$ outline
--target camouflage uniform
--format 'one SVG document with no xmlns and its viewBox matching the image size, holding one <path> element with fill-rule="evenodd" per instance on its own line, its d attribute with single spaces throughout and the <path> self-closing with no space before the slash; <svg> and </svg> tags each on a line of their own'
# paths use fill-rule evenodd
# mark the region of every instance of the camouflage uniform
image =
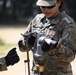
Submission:
<svg viewBox="0 0 76 75">
<path fill-rule="evenodd" d="M 7 70 L 6 62 L 4 57 L 3 57 L 1 58 L 0 59 L 0 71 L 4 71 Z"/>
<path fill-rule="evenodd" d="M 39 14 L 31 21 L 26 30 L 25 33 L 27 32 L 31 32 L 30 31 L 31 28 L 33 33 L 34 29 L 40 28 L 40 29 L 44 27 L 44 26 L 48 26 L 48 28 L 45 28 L 44 32 L 46 33 L 44 34 L 50 38 L 52 38 L 58 41 L 61 40 L 60 43 L 61 44 L 59 48 L 54 48 L 54 49 L 49 51 L 48 54 L 49 58 L 48 56 L 46 61 L 45 68 L 45 69 L 43 73 L 43 75 L 73 75 L 72 72 L 71 64 L 70 63 L 75 59 L 75 55 L 76 47 L 75 48 L 76 42 L 76 26 L 74 20 L 70 17 L 64 12 L 61 12 L 61 13 L 56 16 L 57 17 L 47 19 L 44 15 L 45 14 Z M 33 51 L 32 49 L 34 55 L 35 52 L 34 49 Z M 36 48 L 35 46 L 34 48 Z"/>
</svg>

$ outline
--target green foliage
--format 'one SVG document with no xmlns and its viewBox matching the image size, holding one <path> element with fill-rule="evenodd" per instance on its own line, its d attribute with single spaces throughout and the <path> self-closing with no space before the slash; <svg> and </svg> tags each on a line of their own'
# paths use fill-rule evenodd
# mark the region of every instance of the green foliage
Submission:
<svg viewBox="0 0 76 75">
<path fill-rule="evenodd" d="M 0 38 L 0 46 L 5 45 L 5 41 L 4 40 Z"/>
<path fill-rule="evenodd" d="M 4 40 L 0 38 L 0 56 L 4 56 L 9 50 L 9 48 L 10 50 L 12 46 L 15 46 L 12 44 L 5 43 L 5 41 Z"/>
<path fill-rule="evenodd" d="M 3 56 L 5 56 L 10 49 L 16 46 L 15 44 L 10 44 L 6 43 L 8 44 L 0 45 L 0 57 Z"/>
</svg>

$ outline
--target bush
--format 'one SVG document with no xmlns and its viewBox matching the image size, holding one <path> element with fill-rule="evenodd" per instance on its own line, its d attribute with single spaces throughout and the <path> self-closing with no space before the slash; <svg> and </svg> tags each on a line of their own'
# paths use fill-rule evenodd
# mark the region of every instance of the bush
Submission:
<svg viewBox="0 0 76 75">
<path fill-rule="evenodd" d="M 4 40 L 0 38 L 0 45 L 5 45 L 5 41 Z"/>
</svg>

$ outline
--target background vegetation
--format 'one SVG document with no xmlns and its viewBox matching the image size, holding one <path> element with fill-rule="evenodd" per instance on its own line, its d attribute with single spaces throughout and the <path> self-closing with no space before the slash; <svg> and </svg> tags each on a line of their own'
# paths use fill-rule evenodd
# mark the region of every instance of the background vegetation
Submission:
<svg viewBox="0 0 76 75">
<path fill-rule="evenodd" d="M 1 37 L 0 39 L 0 57 L 3 56 L 7 55 L 5 54 L 10 50 L 8 49 L 12 49 L 10 48 L 16 44 L 9 43 L 6 43 Z"/>
<path fill-rule="evenodd" d="M 38 13 L 40 12 L 39 7 L 36 6 L 36 1 L 38 0 L 0 0 L 0 24 L 15 23 L 17 24 L 18 22 L 18 26 L 21 22 L 21 24 L 24 23 L 24 24 L 29 22 L 30 20 L 31 19 Z M 67 4 L 67 8 L 68 7 L 70 11 L 67 13 L 74 18 L 76 21 L 76 0 L 65 0 Z"/>
</svg>

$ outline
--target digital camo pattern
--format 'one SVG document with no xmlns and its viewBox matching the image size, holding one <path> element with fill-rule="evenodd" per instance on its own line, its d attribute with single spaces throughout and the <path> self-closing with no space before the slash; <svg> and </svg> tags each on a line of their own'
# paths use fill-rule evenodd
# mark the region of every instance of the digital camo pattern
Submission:
<svg viewBox="0 0 76 75">
<path fill-rule="evenodd" d="M 48 53 L 44 53 L 47 54 L 47 58 L 46 56 L 47 59 L 45 63 L 45 68 L 43 74 L 44 75 L 73 75 L 72 73 L 71 64 L 70 64 L 75 58 L 76 46 L 75 48 L 76 42 L 76 27 L 75 23 L 72 18 L 71 18 L 63 12 L 62 11 L 59 15 L 53 18 L 47 19 L 45 18 L 44 14 L 38 14 L 30 23 L 27 28 L 25 33 L 28 32 L 33 32 L 37 31 L 38 32 L 42 31 L 44 33 L 47 38 L 51 38 L 58 41 L 61 40 L 60 43 L 61 44 L 59 48 L 54 48 L 52 51 L 51 49 Z M 36 42 L 37 42 L 36 40 L 34 47 L 34 49 L 32 49 L 34 55 L 34 53 L 35 53 L 37 49 L 36 49 L 37 47 Z M 34 64 L 33 68 L 35 72 L 36 70 L 36 66 Z M 34 58 L 34 62 L 36 65 L 36 62 Z M 37 74 L 38 75 L 38 72 L 36 72 Z M 37 36 L 35 35 L 34 35 L 35 37 Z"/>
<path fill-rule="evenodd" d="M 1 58 L 0 59 L 0 71 L 4 71 L 7 70 L 6 62 L 4 57 L 3 57 Z"/>
</svg>

